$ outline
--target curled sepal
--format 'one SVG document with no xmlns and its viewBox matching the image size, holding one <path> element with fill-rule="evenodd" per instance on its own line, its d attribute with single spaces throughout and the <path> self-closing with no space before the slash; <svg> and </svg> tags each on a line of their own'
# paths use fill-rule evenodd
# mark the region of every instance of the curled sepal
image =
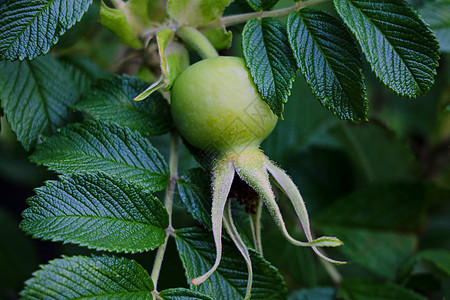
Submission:
<svg viewBox="0 0 450 300">
<path fill-rule="evenodd" d="M 253 276 L 252 265 L 249 252 L 236 227 L 232 219 L 231 206 L 231 201 L 228 201 L 227 206 L 225 210 L 223 219 L 225 227 L 228 233 L 236 246 L 246 261 L 248 272 L 247 288 L 246 289 L 245 300 L 250 299 L 251 293 L 252 284 Z"/>
<path fill-rule="evenodd" d="M 263 202 L 260 197 L 258 201 L 258 205 L 256 209 L 256 213 L 250 215 L 250 221 L 251 229 L 253 237 L 255 248 L 259 253 L 262 257 L 263 255 L 262 243 L 261 230 L 261 221 Z"/>
<path fill-rule="evenodd" d="M 285 237 L 292 243 L 299 246 L 310 246 L 310 243 L 297 241 L 288 233 L 280 210 L 277 204 L 269 181 L 269 177 L 264 165 L 264 161 L 269 159 L 258 149 L 247 149 L 234 159 L 236 171 L 240 177 L 256 191 L 261 197 L 275 222 L 282 232 Z"/>
<path fill-rule="evenodd" d="M 289 176 L 280 168 L 275 165 L 265 156 L 264 163 L 265 167 L 270 173 L 278 184 L 279 184 L 283 191 L 288 197 L 293 205 L 297 215 L 299 218 L 310 245 L 316 254 L 327 261 L 337 264 L 344 264 L 345 262 L 333 260 L 327 257 L 319 251 L 316 247 L 333 247 L 340 246 L 344 243 L 335 237 L 321 237 L 315 240 L 313 239 L 310 227 L 309 219 L 305 204 L 299 191 Z"/>
<path fill-rule="evenodd" d="M 212 268 L 207 272 L 201 276 L 191 280 L 191 283 L 195 285 L 199 285 L 209 278 L 210 275 L 216 270 L 220 263 L 222 254 L 222 224 L 225 206 L 233 180 L 235 171 L 234 167 L 231 161 L 225 159 L 223 160 L 219 160 L 215 162 L 213 170 L 213 177 L 212 181 L 213 189 L 212 212 L 212 227 L 214 240 L 216 248 L 216 259 Z"/>
</svg>

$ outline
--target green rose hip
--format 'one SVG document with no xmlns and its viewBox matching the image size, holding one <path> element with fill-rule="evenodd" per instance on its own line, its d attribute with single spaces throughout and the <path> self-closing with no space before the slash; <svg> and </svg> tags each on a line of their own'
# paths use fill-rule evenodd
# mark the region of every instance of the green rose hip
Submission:
<svg viewBox="0 0 450 300">
<path fill-rule="evenodd" d="M 262 255 L 260 220 L 263 203 L 288 241 L 295 245 L 311 247 L 321 258 L 334 263 L 343 263 L 329 258 L 320 252 L 317 247 L 333 247 L 342 245 L 341 241 L 333 237 L 322 237 L 314 239 L 311 233 L 308 214 L 301 196 L 296 186 L 287 174 L 268 159 L 259 148 L 260 143 L 273 131 L 278 119 L 261 98 L 254 85 L 243 60 L 235 57 L 215 57 L 203 60 L 189 67 L 176 79 L 171 92 L 171 109 L 173 118 L 178 130 L 185 140 L 202 151 L 209 151 L 214 157 L 212 169 L 212 228 L 216 250 L 216 259 L 212 268 L 202 276 L 192 279 L 191 283 L 197 285 L 207 280 L 220 264 L 222 252 L 222 227 L 224 227 L 246 261 L 248 270 L 248 280 L 245 298 L 250 299 L 253 274 L 249 252 L 234 224 L 231 212 L 231 205 L 227 200 L 234 176 L 238 176 L 257 192 L 259 198 L 256 213 L 251 219 L 255 247 Z M 308 241 L 304 242 L 293 239 L 288 232 L 273 192 L 269 178 L 273 179 L 290 200 L 299 219 Z"/>
</svg>

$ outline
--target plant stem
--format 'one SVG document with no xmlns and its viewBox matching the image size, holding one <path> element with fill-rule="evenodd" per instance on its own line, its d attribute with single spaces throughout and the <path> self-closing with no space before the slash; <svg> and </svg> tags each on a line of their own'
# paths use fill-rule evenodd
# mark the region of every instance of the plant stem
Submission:
<svg viewBox="0 0 450 300">
<path fill-rule="evenodd" d="M 218 25 L 221 25 L 226 27 L 234 25 L 245 22 L 253 18 L 258 18 L 273 17 L 275 18 L 287 16 L 290 12 L 295 10 L 298 11 L 304 8 L 312 6 L 322 2 L 329 1 L 327 0 L 311 0 L 307 1 L 297 2 L 295 4 L 289 7 L 283 8 L 277 10 L 256 12 L 234 15 L 222 17 L 218 21 L 214 21 L 202 27 L 202 29 L 214 27 Z"/>
<path fill-rule="evenodd" d="M 154 286 L 155 292 L 157 288 L 157 283 L 159 276 L 164 256 L 168 241 L 169 236 L 174 230 L 172 226 L 172 217 L 173 201 L 175 185 L 178 178 L 178 153 L 179 139 L 178 134 L 175 129 L 171 132 L 170 149 L 170 156 L 169 160 L 170 172 L 170 183 L 166 190 L 165 199 L 165 207 L 168 213 L 169 217 L 169 225 L 166 231 L 166 237 L 164 242 L 158 249 L 156 254 L 151 276 Z"/>
<path fill-rule="evenodd" d="M 183 40 L 184 44 L 185 43 L 192 48 L 204 59 L 208 58 L 217 57 L 218 55 L 216 50 L 206 37 L 195 28 L 186 26 L 178 28 L 176 35 Z"/>
</svg>

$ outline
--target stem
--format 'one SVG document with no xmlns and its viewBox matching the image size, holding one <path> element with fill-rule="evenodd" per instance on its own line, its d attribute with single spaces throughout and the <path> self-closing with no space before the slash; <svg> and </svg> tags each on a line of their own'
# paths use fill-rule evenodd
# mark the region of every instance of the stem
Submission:
<svg viewBox="0 0 450 300">
<path fill-rule="evenodd" d="M 214 21 L 202 27 L 202 29 L 214 27 L 218 25 L 221 25 L 226 27 L 234 25 L 245 22 L 253 18 L 258 18 L 273 17 L 275 18 L 287 16 L 291 11 L 298 11 L 304 8 L 312 6 L 322 2 L 329 1 L 327 0 L 308 0 L 310 1 L 298 2 L 293 5 L 289 7 L 283 8 L 277 10 L 256 12 L 234 15 L 223 17 L 218 20 L 219 21 Z"/>
<path fill-rule="evenodd" d="M 167 246 L 169 236 L 174 230 L 172 226 L 172 217 L 173 201 L 175 185 L 178 178 L 178 151 L 179 141 L 178 134 L 174 129 L 171 133 L 170 148 L 170 157 L 169 161 L 170 171 L 170 183 L 166 190 L 165 199 L 165 207 L 168 213 L 169 219 L 169 225 L 166 231 L 166 237 L 164 242 L 158 249 L 156 254 L 152 272 L 151 274 L 151 278 L 153 282 L 155 291 L 156 291 L 157 287 L 157 283 L 159 276 L 165 251 Z"/>
<path fill-rule="evenodd" d="M 125 3 L 123 1 L 119 0 L 111 0 L 112 4 L 116 7 L 114 8 L 121 9 L 125 6 Z"/>
<path fill-rule="evenodd" d="M 205 36 L 196 29 L 192 27 L 180 27 L 177 31 L 177 36 L 182 39 L 185 43 L 196 51 L 203 59 L 217 57 L 218 53 L 214 47 Z"/>
</svg>

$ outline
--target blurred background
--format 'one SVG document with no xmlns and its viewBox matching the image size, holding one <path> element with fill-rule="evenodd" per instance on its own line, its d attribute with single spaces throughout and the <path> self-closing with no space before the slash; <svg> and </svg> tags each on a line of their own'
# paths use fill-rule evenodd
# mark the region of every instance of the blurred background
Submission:
<svg viewBox="0 0 450 300">
<path fill-rule="evenodd" d="M 302 193 L 313 222 L 313 228 L 317 233 L 336 236 L 345 242 L 345 247 L 329 250 L 330 257 L 348 260 L 349 264 L 336 268 L 342 277 L 358 280 L 372 280 L 395 283 L 412 289 L 433 300 L 450 296 L 450 76 L 450 24 L 440 41 L 443 52 L 434 85 L 428 93 L 415 99 L 400 98 L 381 84 L 366 63 L 365 70 L 367 89 L 370 106 L 368 122 L 354 123 L 340 120 L 314 99 L 301 74 L 297 78 L 283 116 L 273 133 L 262 146 L 266 154 L 290 174 Z M 43 185 L 44 181 L 56 178 L 55 174 L 28 162 L 28 155 L 10 130 L 5 118 L 1 116 L 0 149 L 0 299 L 15 299 L 23 284 L 40 265 L 63 255 L 87 254 L 89 250 L 80 247 L 31 239 L 20 230 L 21 212 L 27 207 L 26 199 L 33 196 L 33 189 Z M 135 53 L 123 47 L 113 34 L 98 24 L 99 1 L 80 23 L 66 33 L 52 52 L 55 56 L 76 55 L 89 57 L 101 67 L 112 72 L 136 75 L 144 79 L 152 79 L 148 72 L 139 68 L 141 61 L 135 59 Z M 309 249 L 301 249 L 287 244 L 266 212 L 263 223 L 265 258 L 278 267 L 285 278 L 293 299 L 304 299 L 299 296 L 304 289 L 316 289 L 318 293 L 333 294 L 333 281 Z M 161 288 L 187 286 L 182 267 L 172 240 L 166 255 L 159 284 Z M 301 230 L 289 202 L 281 199 L 280 204 L 291 231 L 300 236 Z M 178 198 L 175 209 L 175 228 L 195 224 Z M 221 54 L 240 56 L 240 25 L 233 28 L 233 46 Z M 180 173 L 197 165 L 186 149 L 182 147 Z M 153 252 L 131 256 L 150 271 L 153 261 Z M 155 145 L 167 156 L 168 140 L 166 136 L 150 138 Z M 243 1 L 235 1 L 226 13 L 231 14 L 248 9 Z M 427 1 L 410 1 L 415 7 L 423 8 Z M 292 1 L 280 1 L 277 7 L 290 6 Z M 430 254 L 419 259 L 416 255 L 424 252 Z M 320 6 L 331 11 L 331 5 L 327 3 Z"/>
</svg>

